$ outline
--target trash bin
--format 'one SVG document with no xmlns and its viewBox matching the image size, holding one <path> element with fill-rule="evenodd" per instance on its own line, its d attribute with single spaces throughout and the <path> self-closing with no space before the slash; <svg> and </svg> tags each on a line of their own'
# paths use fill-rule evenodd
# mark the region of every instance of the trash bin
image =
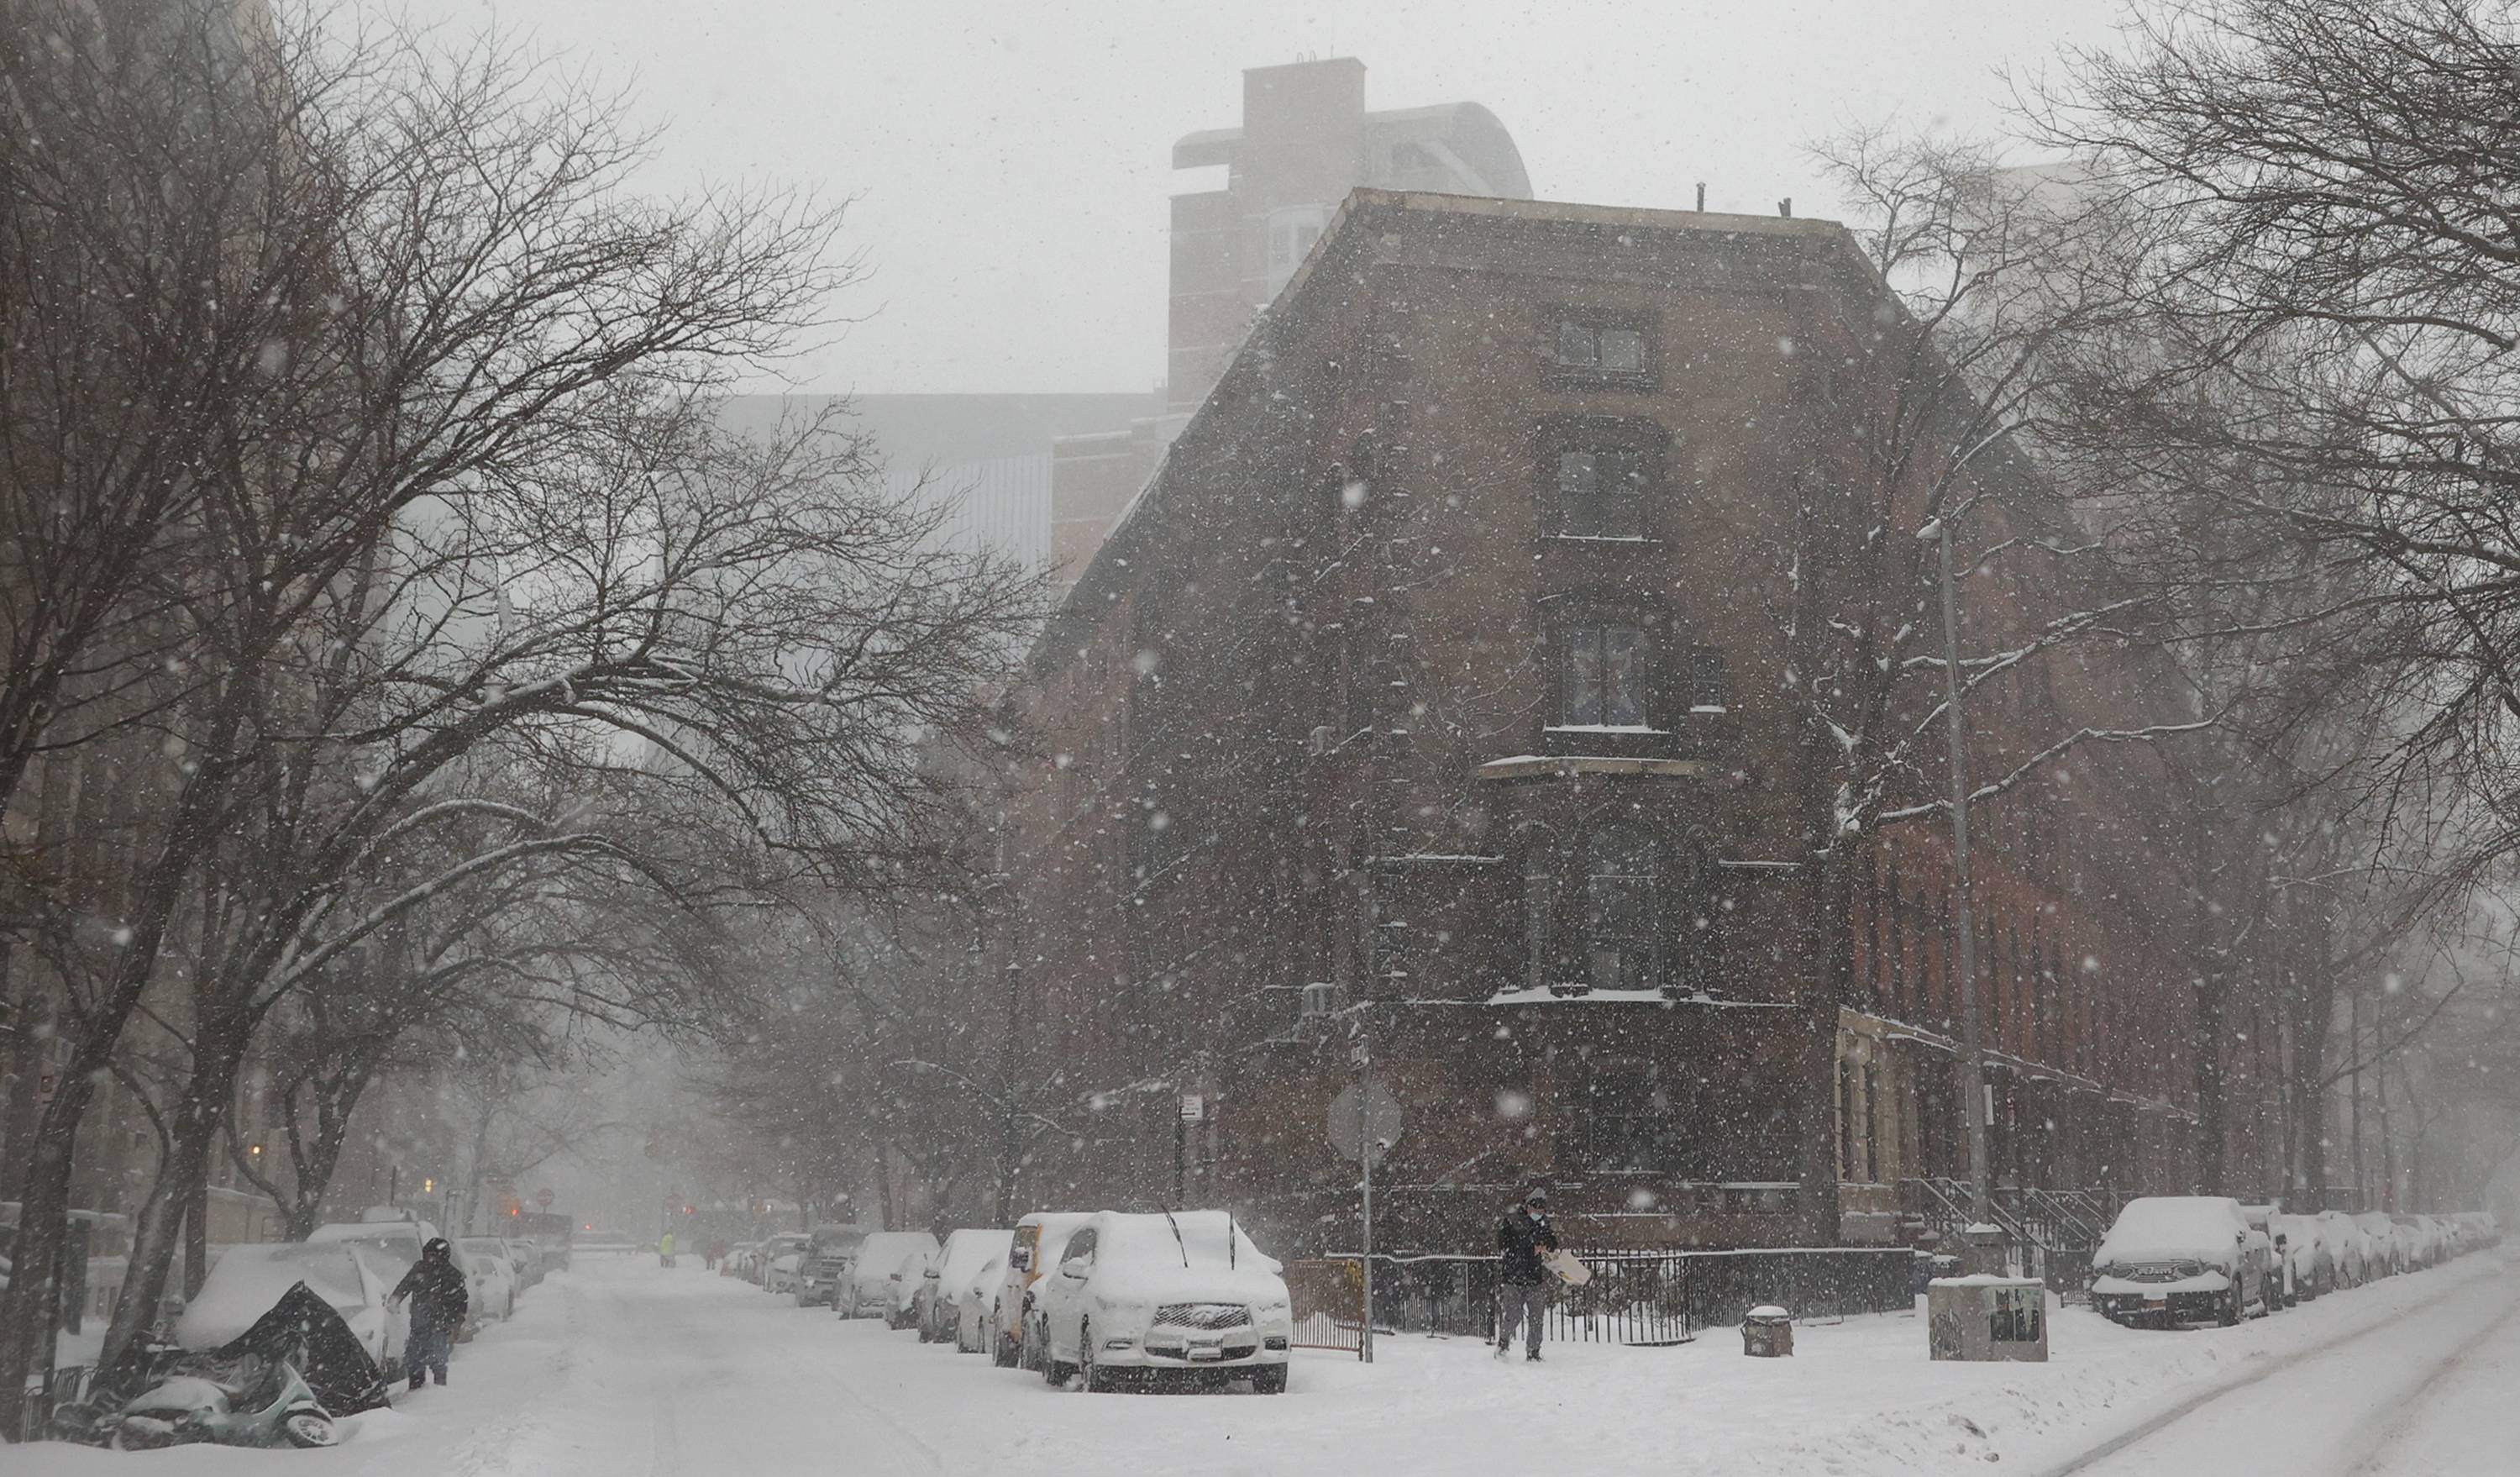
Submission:
<svg viewBox="0 0 2520 1477">
<path fill-rule="evenodd" d="M 1793 1327 L 1786 1310 L 1773 1305 L 1763 1305 L 1749 1310 L 1741 1325 L 1745 1356 L 1762 1358 L 1790 1357 L 1793 1353 Z"/>
<path fill-rule="evenodd" d="M 1927 1285 L 1929 1353 L 1934 1361 L 2000 1362 L 2047 1362 L 2048 1350 L 2045 1285 L 2038 1279 L 1980 1275 L 1935 1279 Z"/>
</svg>

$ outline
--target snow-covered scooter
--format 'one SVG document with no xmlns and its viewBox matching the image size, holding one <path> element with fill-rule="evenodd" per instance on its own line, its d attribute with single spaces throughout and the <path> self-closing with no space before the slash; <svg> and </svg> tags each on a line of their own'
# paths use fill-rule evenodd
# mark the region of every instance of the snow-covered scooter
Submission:
<svg viewBox="0 0 2520 1477">
<path fill-rule="evenodd" d="M 268 1447 L 330 1447 L 339 1439 L 336 1424 L 291 1363 L 248 1356 L 243 1359 L 197 1358 L 180 1361 L 151 1387 L 103 1419 L 109 1446 L 123 1452 L 196 1443 Z"/>
</svg>

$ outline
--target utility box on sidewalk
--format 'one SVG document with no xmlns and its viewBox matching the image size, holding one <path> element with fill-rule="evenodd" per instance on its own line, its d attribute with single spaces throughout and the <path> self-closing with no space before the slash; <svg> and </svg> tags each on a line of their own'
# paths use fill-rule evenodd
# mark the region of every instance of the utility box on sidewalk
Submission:
<svg viewBox="0 0 2520 1477">
<path fill-rule="evenodd" d="M 1927 1285 L 1930 1357 L 1936 1361 L 2001 1362 L 2047 1362 L 2048 1350 L 2045 1285 L 2037 1279 L 1989 1275 L 1935 1279 Z"/>
</svg>

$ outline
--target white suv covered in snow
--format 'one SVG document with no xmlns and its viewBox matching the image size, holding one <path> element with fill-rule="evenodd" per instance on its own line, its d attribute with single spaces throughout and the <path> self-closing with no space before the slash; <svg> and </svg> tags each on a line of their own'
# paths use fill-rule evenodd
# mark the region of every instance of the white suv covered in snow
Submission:
<svg viewBox="0 0 2520 1477">
<path fill-rule="evenodd" d="M 2228 1324 L 2238 1322 L 2251 1306 L 2270 1311 L 2269 1275 L 2274 1266 L 2268 1234 L 2252 1227 L 2236 1199 L 2219 1196 L 2150 1196 L 2128 1201 L 2093 1254 L 2092 1307 L 2115 1321 L 2171 1324 L 2208 1320 Z"/>
<path fill-rule="evenodd" d="M 1067 1237 L 1058 1265 L 1035 1286 L 1043 1329 L 1044 1375 L 1055 1385 L 1075 1376 L 1087 1391 L 1171 1376 L 1212 1386 L 1246 1376 L 1262 1394 L 1285 1390 L 1292 1309 L 1281 1266 L 1258 1249 L 1223 1210 L 1150 1214 L 1101 1213 Z"/>
</svg>

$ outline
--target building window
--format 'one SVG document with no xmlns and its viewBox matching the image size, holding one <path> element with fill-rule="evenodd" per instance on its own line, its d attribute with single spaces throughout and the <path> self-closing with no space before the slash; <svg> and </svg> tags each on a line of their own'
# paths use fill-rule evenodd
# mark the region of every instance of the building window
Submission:
<svg viewBox="0 0 2520 1477">
<path fill-rule="evenodd" d="M 1570 308 L 1557 310 L 1550 342 L 1549 380 L 1554 384 L 1600 384 L 1628 388 L 1652 386 L 1655 377 L 1654 320 L 1651 315 Z"/>
<path fill-rule="evenodd" d="M 1629 1059 L 1597 1059 L 1584 1083 L 1585 1151 L 1593 1168 L 1609 1171 L 1684 1172 L 1688 1168 L 1688 1126 L 1692 1106 L 1682 1070 L 1666 1071 L 1653 1062 Z"/>
<path fill-rule="evenodd" d="M 1732 700 L 1729 666 L 1725 652 L 1719 649 L 1701 646 L 1692 649 L 1690 655 L 1690 708 L 1692 712 L 1717 713 L 1728 711 Z"/>
<path fill-rule="evenodd" d="M 1647 633 L 1642 625 L 1584 622 L 1570 627 L 1567 639 L 1563 721 L 1566 726 L 1641 728 L 1650 727 L 1647 702 L 1647 669 L 1650 651 Z"/>
<path fill-rule="evenodd" d="M 1656 943 L 1658 870 L 1651 840 L 1641 828 L 1613 826 L 1595 834 L 1587 854 L 1586 941 L 1590 983 L 1595 989 L 1644 990 L 1660 984 Z"/>
<path fill-rule="evenodd" d="M 1626 539 L 1642 539 L 1645 527 L 1645 471 L 1635 458 L 1615 452 L 1572 450 L 1558 453 L 1555 470 L 1555 502 L 1558 536 Z"/>
<path fill-rule="evenodd" d="M 1651 506 L 1668 436 L 1656 423 L 1597 417 L 1558 418 L 1544 425 L 1540 440 L 1540 463 L 1544 485 L 1543 526 L 1553 537 L 1583 539 L 1642 540 L 1651 528 Z"/>
<path fill-rule="evenodd" d="M 1273 209 L 1268 218 L 1268 267 L 1266 300 L 1274 300 L 1308 255 L 1326 229 L 1329 210 L 1321 204 L 1302 204 Z"/>
</svg>

